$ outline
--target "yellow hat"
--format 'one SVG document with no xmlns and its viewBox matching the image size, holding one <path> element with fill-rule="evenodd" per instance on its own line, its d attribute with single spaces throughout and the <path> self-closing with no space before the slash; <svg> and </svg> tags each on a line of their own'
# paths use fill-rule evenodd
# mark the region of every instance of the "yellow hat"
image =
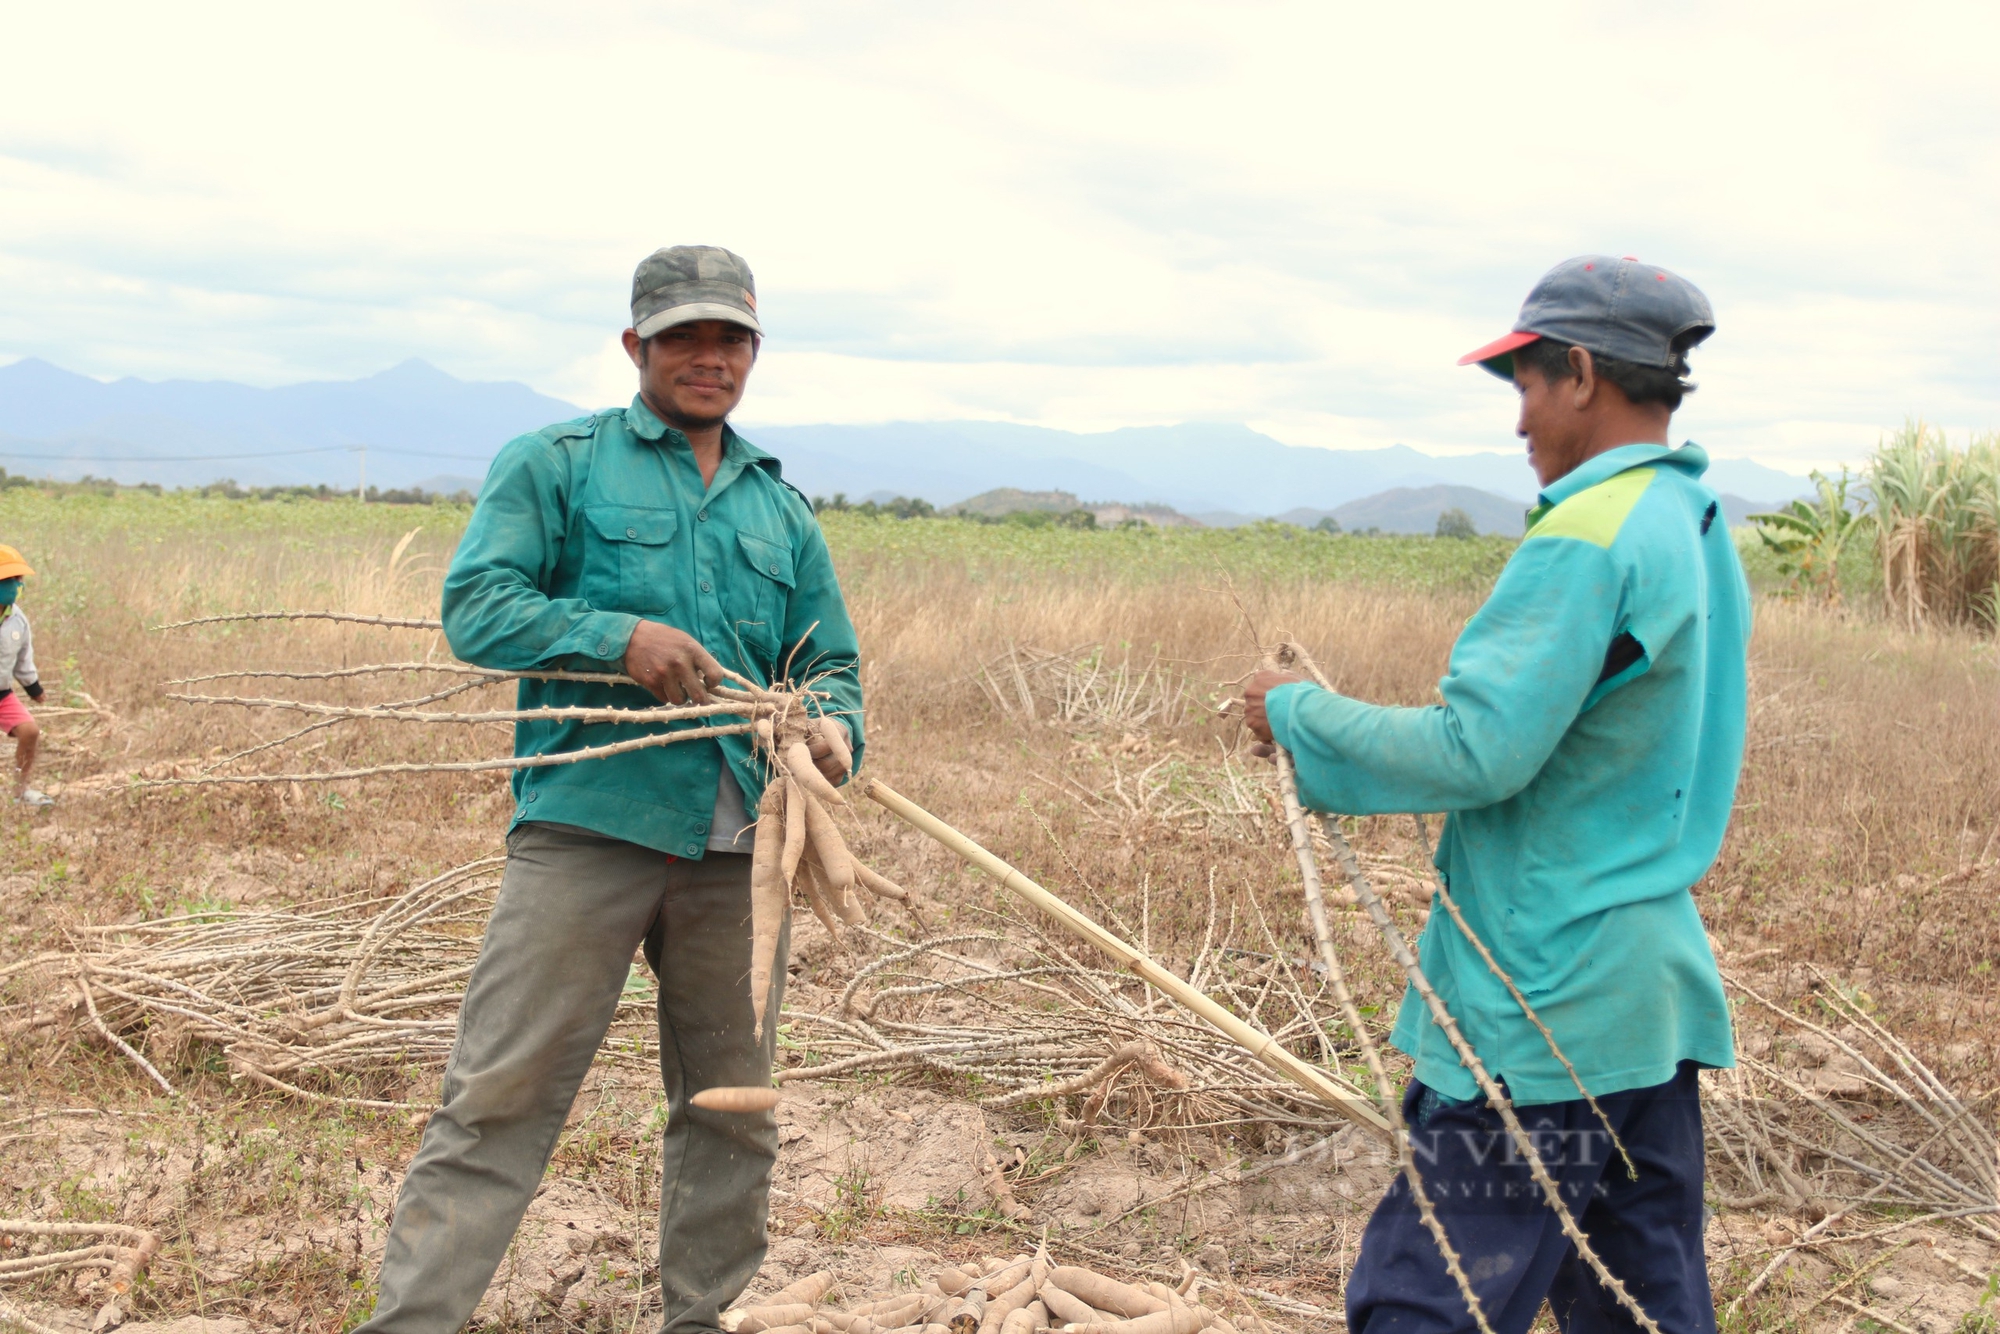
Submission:
<svg viewBox="0 0 2000 1334">
<path fill-rule="evenodd" d="M 33 575 L 34 571 L 27 564 L 18 551 L 10 546 L 0 545 L 0 580 Z"/>
</svg>

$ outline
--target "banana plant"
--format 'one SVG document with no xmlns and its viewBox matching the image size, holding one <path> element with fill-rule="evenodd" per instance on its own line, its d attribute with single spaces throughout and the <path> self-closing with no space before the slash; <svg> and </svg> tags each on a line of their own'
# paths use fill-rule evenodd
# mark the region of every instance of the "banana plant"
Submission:
<svg viewBox="0 0 2000 1334">
<path fill-rule="evenodd" d="M 1847 545 L 1873 528 L 1873 518 L 1850 501 L 1849 490 L 1852 480 L 1845 468 L 1836 480 L 1816 471 L 1811 474 L 1817 495 L 1812 499 L 1796 499 L 1781 510 L 1749 516 L 1762 542 L 1777 558 L 1778 570 L 1790 579 L 1790 591 L 1794 596 L 1813 595 L 1832 607 L 1842 602 L 1838 562 Z"/>
</svg>

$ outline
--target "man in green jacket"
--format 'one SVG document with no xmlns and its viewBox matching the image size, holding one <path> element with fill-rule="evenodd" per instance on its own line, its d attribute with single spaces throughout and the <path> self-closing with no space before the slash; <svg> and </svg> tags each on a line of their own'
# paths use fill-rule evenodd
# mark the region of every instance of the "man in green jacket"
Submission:
<svg viewBox="0 0 2000 1334">
<path fill-rule="evenodd" d="M 773 1114 L 702 1111 L 688 1102 L 702 1088 L 769 1084 L 776 1023 L 755 1041 L 749 988 L 751 821 L 766 775 L 744 736 L 731 735 L 516 771 L 506 871 L 465 1001 L 442 1095 L 404 1182 L 387 1242 L 371 1334 L 452 1334 L 473 1314 L 527 1209 L 641 948 L 658 981 L 658 1023 L 666 1107 L 658 1271 L 667 1330 L 708 1331 L 760 1268 L 777 1131 Z M 445 581 L 442 619 L 455 654 L 469 662 L 502 670 L 626 674 L 638 685 L 524 679 L 518 706 L 616 708 L 707 702 L 725 667 L 762 684 L 806 677 L 825 698 L 810 750 L 830 781 L 846 780 L 842 749 L 863 755 L 857 642 L 823 537 L 804 497 L 783 480 L 778 462 L 729 428 L 762 341 L 750 268 L 727 249 L 686 245 L 657 251 L 638 266 L 624 344 L 640 375 L 633 403 L 514 439 L 497 456 Z M 516 726 L 516 755 L 539 757 L 658 732 L 662 726 L 530 720 Z M 786 944 L 781 941 L 767 1010 L 781 1006 Z M 828 742 L 827 728 L 844 729 L 848 747 Z"/>
<path fill-rule="evenodd" d="M 1696 1071 L 1735 1063 L 1728 1006 L 1691 889 L 1720 851 L 1743 755 L 1749 607 L 1746 584 L 1699 446 L 1668 447 L 1671 415 L 1688 389 L 1685 353 L 1714 329 L 1708 299 L 1678 275 L 1630 258 L 1584 256 L 1557 266 L 1534 287 L 1511 333 L 1465 357 L 1513 383 L 1520 396 L 1519 426 L 1542 489 L 1524 539 L 1454 646 L 1437 706 L 1401 709 L 1367 704 L 1277 673 L 1259 673 L 1246 694 L 1249 727 L 1294 754 L 1305 804 L 1335 813 L 1449 812 L 1434 860 L 1469 924 L 1536 1009 L 1604 1114 L 1601 1120 L 1539 1032 L 1446 913 L 1434 910 L 1420 942 L 1421 964 L 1483 1063 L 1503 1084 L 1599 1257 L 1668 1334 L 1706 1334 L 1716 1328 L 1703 1253 L 1703 1140 Z M 1392 1039 L 1416 1064 L 1403 1104 L 1417 1164 L 1495 1330 L 1525 1332 L 1546 1297 L 1567 1332 L 1639 1328 L 1573 1250 L 1476 1084 L 1420 1000 L 1406 993 Z M 1396 1185 L 1371 1218 L 1346 1294 L 1352 1334 L 1446 1334 L 1475 1326 L 1406 1190 Z"/>
</svg>

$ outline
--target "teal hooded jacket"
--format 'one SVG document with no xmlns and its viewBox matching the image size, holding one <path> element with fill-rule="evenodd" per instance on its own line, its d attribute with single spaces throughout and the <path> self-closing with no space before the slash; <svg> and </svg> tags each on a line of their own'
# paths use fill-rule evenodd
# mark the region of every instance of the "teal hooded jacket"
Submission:
<svg viewBox="0 0 2000 1334">
<path fill-rule="evenodd" d="M 636 396 L 629 408 L 609 410 L 516 438 L 497 455 L 443 584 L 443 624 L 454 654 L 475 665 L 514 671 L 549 669 L 616 673 L 641 618 L 676 627 L 699 641 L 724 666 L 766 685 L 785 675 L 806 679 L 827 698 L 814 706 L 847 724 L 858 768 L 864 751 L 857 641 L 823 536 L 806 499 L 783 481 L 778 461 L 725 426 L 723 462 L 705 487 L 685 435 L 664 425 Z M 584 761 L 515 771 L 515 820 L 571 824 L 681 857 L 701 858 L 707 848 L 723 764 L 728 764 L 753 816 L 767 776 L 744 735 L 651 747 Z M 660 725 L 528 721 L 515 725 L 515 754 L 525 756 L 577 750 L 666 730 Z M 518 707 L 654 708 L 658 701 L 638 686 L 523 679 Z"/>
<path fill-rule="evenodd" d="M 1273 735 L 1295 756 L 1304 802 L 1314 810 L 1345 813 L 1449 812 L 1434 860 L 1465 916 L 1550 1029 L 1593 1096 L 1667 1082 L 1682 1059 L 1717 1068 L 1735 1064 L 1730 1018 L 1714 958 L 1690 890 L 1717 858 L 1732 807 L 1744 748 L 1750 597 L 1717 496 L 1699 480 L 1709 460 L 1694 446 L 1628 445 L 1594 457 L 1544 490 L 1523 541 L 1454 646 L 1436 707 L 1374 707 L 1310 685 L 1282 685 L 1267 697 Z M 1436 902 L 1418 949 L 1422 966 L 1483 1062 L 1523 1105 L 1570 1100 L 1579 1094 L 1546 1042 Z M 1476 1085 L 1413 990 L 1406 993 L 1392 1037 L 1425 1084 L 1451 1099 L 1475 1098 Z"/>
</svg>

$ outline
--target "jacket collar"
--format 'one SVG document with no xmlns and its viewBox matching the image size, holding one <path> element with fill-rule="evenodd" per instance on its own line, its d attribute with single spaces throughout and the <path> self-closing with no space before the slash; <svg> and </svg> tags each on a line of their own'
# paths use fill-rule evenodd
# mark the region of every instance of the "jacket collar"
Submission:
<svg viewBox="0 0 2000 1334">
<path fill-rule="evenodd" d="M 1630 469 L 1660 462 L 1682 469 L 1697 478 L 1706 471 L 1710 459 L 1699 445 L 1688 442 L 1678 449 L 1654 443 L 1621 446 L 1592 457 L 1542 490 L 1539 494 L 1537 508 L 1552 507 L 1573 496 Z"/>
<path fill-rule="evenodd" d="M 689 447 L 685 433 L 667 425 L 646 406 L 642 396 L 636 394 L 624 414 L 629 428 L 639 438 L 655 442 L 665 440 L 672 446 Z M 734 458 L 741 464 L 758 463 L 774 460 L 772 456 L 738 434 L 726 421 L 723 427 L 724 459 Z"/>
<path fill-rule="evenodd" d="M 723 427 L 723 461 L 710 491 L 718 490 L 748 466 L 761 466 L 775 477 L 779 476 L 779 465 L 777 459 L 735 432 L 726 421 Z M 667 425 L 647 407 L 641 395 L 636 394 L 624 414 L 629 429 L 639 438 L 656 443 L 664 441 L 670 448 L 691 449 L 684 433 Z"/>
</svg>

